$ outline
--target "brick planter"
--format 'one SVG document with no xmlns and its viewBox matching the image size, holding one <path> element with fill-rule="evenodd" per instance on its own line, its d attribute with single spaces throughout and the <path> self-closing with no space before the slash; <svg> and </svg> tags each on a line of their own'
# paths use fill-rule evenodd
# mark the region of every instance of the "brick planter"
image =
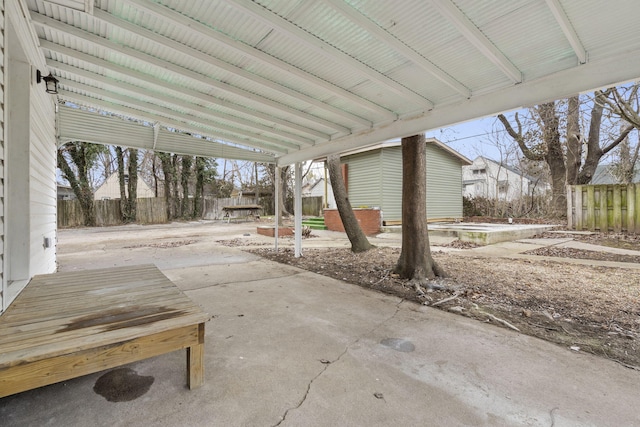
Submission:
<svg viewBox="0 0 640 427">
<path fill-rule="evenodd" d="M 256 228 L 258 234 L 270 237 L 275 237 L 275 226 L 260 226 Z M 289 236 L 294 235 L 293 229 L 289 227 L 282 227 L 282 226 L 278 228 L 278 237 Z"/>
<path fill-rule="evenodd" d="M 361 209 L 354 209 L 355 216 L 363 231 L 367 235 L 374 235 L 380 233 L 381 218 L 379 209 L 363 208 Z M 334 231 L 345 232 L 344 228 L 337 209 L 324 209 L 324 220 L 328 230 Z"/>
</svg>

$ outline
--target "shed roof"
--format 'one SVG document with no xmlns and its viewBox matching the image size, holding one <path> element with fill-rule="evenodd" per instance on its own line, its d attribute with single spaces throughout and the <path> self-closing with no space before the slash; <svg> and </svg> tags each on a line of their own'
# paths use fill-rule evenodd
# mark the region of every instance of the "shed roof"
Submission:
<svg viewBox="0 0 640 427">
<path fill-rule="evenodd" d="M 19 0 L 25 4 L 44 58 L 39 67 L 48 69 L 60 82 L 59 100 L 94 111 L 109 112 L 156 126 L 156 132 L 129 141 L 129 145 L 197 154 L 250 158 L 288 164 L 415 133 L 640 78 L 640 32 L 637 25 L 640 2 L 633 0 L 492 0 L 406 0 L 400 3 L 369 0 L 71 0 Z M 161 130 L 186 132 L 199 138 L 157 138 Z M 91 121 L 89 115 L 68 114 L 64 120 Z M 61 133 L 61 141 L 74 136 Z"/>
<path fill-rule="evenodd" d="M 426 143 L 437 147 L 445 152 L 459 162 L 463 166 L 473 165 L 473 162 L 465 156 L 435 138 L 426 138 Z M 395 139 L 376 144 L 367 146 L 352 150 L 346 151 L 341 153 L 342 156 L 347 156 L 379 149 L 393 147 L 397 147 L 401 146 L 401 139 Z M 323 160 L 327 158 L 317 159 L 319 160 Z"/>
</svg>

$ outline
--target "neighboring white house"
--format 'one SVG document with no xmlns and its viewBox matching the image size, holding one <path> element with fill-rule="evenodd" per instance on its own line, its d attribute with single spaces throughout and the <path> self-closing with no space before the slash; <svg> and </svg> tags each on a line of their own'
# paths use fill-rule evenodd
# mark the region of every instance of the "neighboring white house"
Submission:
<svg viewBox="0 0 640 427">
<path fill-rule="evenodd" d="M 479 197 L 509 201 L 518 199 L 524 196 L 530 196 L 534 191 L 539 194 L 545 191 L 548 187 L 536 178 L 528 176 L 512 167 L 485 157 L 479 156 L 474 160 L 472 165 L 462 167 L 463 178 L 463 195 L 466 197 Z"/>
<path fill-rule="evenodd" d="M 94 193 L 94 200 L 120 199 L 120 191 L 119 178 L 117 173 L 112 173 L 105 181 Z M 138 174 L 137 185 L 137 198 L 151 198 L 155 197 L 155 193 L 144 180 L 143 181 Z M 125 182 L 128 182 L 128 175 L 125 175 Z M 125 186 L 125 191 L 128 197 L 128 190 Z"/>
<path fill-rule="evenodd" d="M 335 209 L 336 207 L 335 199 L 331 185 L 328 180 L 325 186 L 325 178 L 319 178 L 314 181 L 306 184 L 302 188 L 302 197 L 322 197 L 323 203 L 327 203 L 327 208 L 331 208 Z"/>
<path fill-rule="evenodd" d="M 619 175 L 616 171 L 616 165 L 610 164 L 603 164 L 597 166 L 594 174 L 590 184 L 599 185 L 607 184 L 606 185 L 616 184 L 620 183 Z M 639 168 L 635 168 L 632 183 L 640 183 L 640 166 Z"/>
</svg>

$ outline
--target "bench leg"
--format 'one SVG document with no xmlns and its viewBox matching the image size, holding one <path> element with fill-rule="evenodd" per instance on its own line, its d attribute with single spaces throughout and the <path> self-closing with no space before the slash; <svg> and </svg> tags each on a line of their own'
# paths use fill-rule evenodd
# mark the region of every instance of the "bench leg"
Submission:
<svg viewBox="0 0 640 427">
<path fill-rule="evenodd" d="M 204 323 L 199 324 L 199 344 L 187 348 L 187 381 L 189 389 L 194 389 L 203 385 L 204 381 Z"/>
</svg>

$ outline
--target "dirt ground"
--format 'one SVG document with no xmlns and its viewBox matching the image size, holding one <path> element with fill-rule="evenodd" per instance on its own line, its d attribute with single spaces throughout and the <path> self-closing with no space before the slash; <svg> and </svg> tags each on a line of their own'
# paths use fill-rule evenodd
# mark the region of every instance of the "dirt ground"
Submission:
<svg viewBox="0 0 640 427">
<path fill-rule="evenodd" d="M 400 249 L 376 248 L 361 254 L 353 254 L 349 249 L 306 249 L 303 257 L 294 258 L 292 249 L 285 249 L 275 253 L 269 248 L 251 250 L 268 259 L 294 266 L 423 304 L 503 326 L 565 346 L 575 351 L 584 351 L 614 360 L 632 369 L 640 370 L 640 270 L 593 266 L 576 265 L 540 259 L 521 259 L 489 258 L 457 252 L 432 251 L 434 258 L 444 269 L 449 276 L 445 279 L 438 279 L 436 284 L 446 289 L 427 291 L 423 294 L 391 272 L 400 254 Z M 638 256 L 618 255 L 602 252 L 548 247 L 529 253 L 536 255 L 639 263 Z M 593 244 L 640 250 L 640 236 L 597 234 L 574 237 Z M 468 245 L 453 242 L 452 246 L 465 249 Z M 557 237 L 557 235 L 544 235 L 539 237 Z"/>
</svg>

